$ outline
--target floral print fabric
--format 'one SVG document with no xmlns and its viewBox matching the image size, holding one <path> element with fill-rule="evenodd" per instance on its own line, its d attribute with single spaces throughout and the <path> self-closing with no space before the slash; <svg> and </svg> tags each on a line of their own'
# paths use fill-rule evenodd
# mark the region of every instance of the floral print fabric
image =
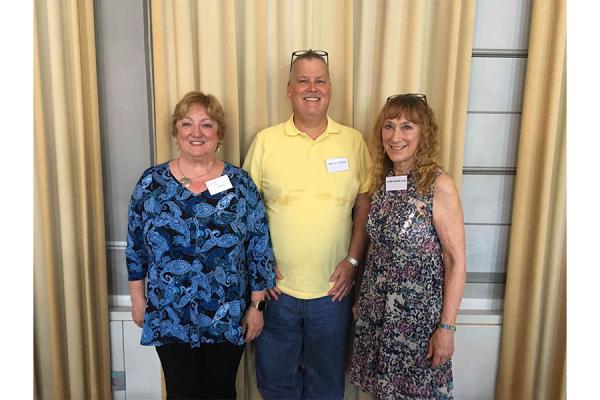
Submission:
<svg viewBox="0 0 600 400">
<path fill-rule="evenodd" d="M 374 194 L 366 228 L 371 242 L 359 299 L 359 317 L 357 321 L 350 375 L 351 382 L 359 386 L 365 391 L 375 393 L 378 399 L 452 399 L 453 384 L 452 367 L 450 360 L 435 368 L 431 368 L 431 361 L 426 358 L 429 340 L 439 321 L 443 302 L 443 284 L 444 272 L 439 239 L 432 223 L 433 197 L 433 187 L 425 197 L 415 190 L 413 178 L 409 173 L 407 190 L 386 192 L 385 184 Z M 444 172 L 439 168 L 438 176 Z"/>
<path fill-rule="evenodd" d="M 206 191 L 196 195 L 184 187 L 170 173 L 167 162 L 150 168 L 144 172 L 133 191 L 128 214 L 129 221 L 126 255 L 129 281 L 147 278 L 147 305 L 140 344 L 156 346 L 171 343 L 189 343 L 193 347 L 198 347 L 203 343 L 217 343 L 227 341 L 236 345 L 244 344 L 241 322 L 252 292 L 275 286 L 274 262 L 264 205 L 256 187 L 245 171 L 226 163 L 223 174 L 228 176 L 233 188 L 211 195 Z"/>
</svg>

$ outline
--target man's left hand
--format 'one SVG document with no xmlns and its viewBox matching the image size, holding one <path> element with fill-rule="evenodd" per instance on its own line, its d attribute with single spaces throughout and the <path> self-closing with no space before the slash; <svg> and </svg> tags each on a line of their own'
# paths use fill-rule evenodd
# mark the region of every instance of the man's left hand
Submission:
<svg viewBox="0 0 600 400">
<path fill-rule="evenodd" d="M 351 290 L 355 273 L 355 267 L 348 261 L 345 259 L 338 264 L 330 277 L 329 282 L 333 282 L 332 288 L 328 291 L 327 295 L 332 296 L 332 301 L 340 301 L 346 297 Z"/>
</svg>

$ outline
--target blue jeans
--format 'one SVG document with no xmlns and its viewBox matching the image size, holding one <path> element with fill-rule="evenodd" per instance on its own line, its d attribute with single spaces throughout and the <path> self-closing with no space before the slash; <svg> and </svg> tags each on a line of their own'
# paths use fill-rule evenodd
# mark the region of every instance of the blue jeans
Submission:
<svg viewBox="0 0 600 400">
<path fill-rule="evenodd" d="M 277 301 L 269 301 L 264 315 L 265 325 L 263 331 L 255 341 L 257 383 L 259 391 L 265 400 L 318 399 L 343 399 L 344 395 L 346 353 L 351 321 L 351 295 L 339 302 L 333 302 L 329 296 L 308 300 L 298 299 L 282 293 Z"/>
</svg>

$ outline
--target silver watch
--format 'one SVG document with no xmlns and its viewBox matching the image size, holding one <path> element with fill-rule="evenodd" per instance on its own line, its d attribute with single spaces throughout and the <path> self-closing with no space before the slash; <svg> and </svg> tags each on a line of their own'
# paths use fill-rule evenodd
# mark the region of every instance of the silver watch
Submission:
<svg viewBox="0 0 600 400">
<path fill-rule="evenodd" d="M 351 256 L 347 255 L 345 259 L 355 268 L 357 268 L 360 263 L 360 261 L 356 259 Z"/>
</svg>

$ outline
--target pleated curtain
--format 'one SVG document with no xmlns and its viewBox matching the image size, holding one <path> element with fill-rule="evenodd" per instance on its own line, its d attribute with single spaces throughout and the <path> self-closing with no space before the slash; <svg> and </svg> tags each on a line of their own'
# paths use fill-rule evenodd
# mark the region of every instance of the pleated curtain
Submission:
<svg viewBox="0 0 600 400">
<path fill-rule="evenodd" d="M 533 2 L 532 18 L 516 176 L 505 298 L 499 372 L 495 394 L 498 399 L 566 399 L 566 124 L 566 53 L 565 0 L 538 0 Z"/>
<path fill-rule="evenodd" d="M 321 49 L 328 52 L 333 89 L 329 115 L 340 123 L 356 128 L 366 137 L 370 134 L 376 117 L 389 95 L 412 92 L 424 93 L 437 116 L 441 135 L 439 161 L 459 186 L 462 170 L 475 5 L 475 0 L 464 1 L 410 0 L 406 1 L 334 0 L 251 0 L 245 1 L 223 0 L 152 0 L 151 8 L 153 68 L 156 114 L 156 161 L 161 162 L 178 156 L 176 146 L 169 134 L 169 118 L 178 99 L 191 90 L 201 90 L 214 95 L 223 103 L 229 127 L 220 156 L 239 167 L 255 134 L 260 130 L 289 118 L 291 111 L 286 91 L 292 50 Z M 238 397 L 248 399 L 261 398 L 256 389 L 253 346 L 248 345 L 238 375 Z M 350 399 L 371 397 L 349 385 L 346 397 Z"/>
<path fill-rule="evenodd" d="M 285 93 L 291 55 L 293 50 L 313 48 L 328 51 L 333 90 L 329 114 L 340 123 L 355 127 L 366 136 L 371 132 L 375 118 L 388 96 L 399 93 L 416 92 L 425 93 L 438 118 L 441 135 L 441 148 L 439 160 L 459 184 L 462 168 L 475 1 L 426 1 L 281 0 L 277 1 L 191 0 L 154 0 L 152 4 L 152 42 L 156 115 L 156 141 L 157 163 L 177 156 L 176 144 L 168 134 L 169 117 L 178 99 L 191 90 L 201 90 L 215 95 L 222 102 L 230 129 L 225 139 L 222 158 L 239 166 L 254 136 L 259 130 L 287 119 L 292 111 Z"/>
<path fill-rule="evenodd" d="M 34 394 L 39 399 L 111 399 L 108 307 L 101 155 L 97 94 L 93 7 L 93 0 L 35 0 L 34 31 L 34 286 Z"/>
</svg>

